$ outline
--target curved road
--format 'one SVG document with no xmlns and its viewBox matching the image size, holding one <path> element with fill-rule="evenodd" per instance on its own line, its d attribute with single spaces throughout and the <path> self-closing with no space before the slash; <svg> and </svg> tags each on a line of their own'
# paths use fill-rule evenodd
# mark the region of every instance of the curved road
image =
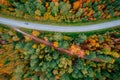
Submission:
<svg viewBox="0 0 120 80">
<path fill-rule="evenodd" d="M 12 26 L 16 27 L 20 27 L 32 29 L 40 30 L 47 31 L 62 32 L 84 32 L 89 31 L 102 29 L 106 28 L 110 28 L 115 26 L 119 26 L 120 24 L 120 20 L 117 20 L 103 23 L 90 25 L 84 26 L 73 26 L 75 27 L 71 26 L 64 26 L 66 27 L 62 26 L 58 26 L 48 25 L 33 23 L 27 22 L 14 20 L 10 19 L 2 18 L 0 16 L 0 23 L 3 24 Z"/>
</svg>

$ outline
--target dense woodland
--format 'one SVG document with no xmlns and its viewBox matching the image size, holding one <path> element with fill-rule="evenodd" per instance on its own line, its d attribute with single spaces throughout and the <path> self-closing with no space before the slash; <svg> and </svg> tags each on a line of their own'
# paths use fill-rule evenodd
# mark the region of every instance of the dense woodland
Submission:
<svg viewBox="0 0 120 80">
<path fill-rule="evenodd" d="M 47 32 L 20 28 L 19 30 L 15 31 L 16 28 L 7 28 L 10 26 L 0 25 L 0 80 L 120 80 L 120 26 L 114 27 L 109 29 L 105 29 L 96 31 L 75 33 L 67 33 L 51 32 Z M 42 21 L 47 21 L 49 20 L 55 22 L 83 22 L 99 20 L 112 18 L 116 18 L 120 16 L 120 0 L 0 0 L 0 16 L 4 15 L 6 16 L 10 16 L 18 18 L 35 20 Z M 19 32 L 20 30 L 24 31 L 24 35 Z M 42 42 L 40 44 L 39 40 Z"/>
<path fill-rule="evenodd" d="M 33 30 L 22 30 L 25 32 L 35 37 L 51 43 L 50 44 L 54 46 L 53 48 L 42 43 L 35 42 L 35 40 L 32 40 L 32 37 L 27 36 L 8 28 L 4 27 L 1 24 L 0 29 L 0 79 L 3 80 L 97 80 L 119 80 L 120 78 L 120 28 L 118 27 L 105 31 L 101 31 L 96 34 L 94 32 L 82 33 L 71 34 L 63 33 L 52 33 Z M 63 52 L 56 50 L 56 48 L 61 48 L 70 52 L 72 53 L 67 54 Z"/>
<path fill-rule="evenodd" d="M 16 17 L 21 17 L 25 19 L 28 18 L 39 20 L 49 20 L 59 22 L 77 22 L 84 21 L 82 22 L 93 20 L 104 19 L 113 18 L 111 17 L 116 17 L 120 16 L 120 0 L 6 0 L 1 0 L 1 2 L 3 5 L 1 5 L 1 11 L 4 13 L 12 15 L 16 15 Z M 7 4 L 7 6 L 6 6 L 3 4 Z"/>
</svg>

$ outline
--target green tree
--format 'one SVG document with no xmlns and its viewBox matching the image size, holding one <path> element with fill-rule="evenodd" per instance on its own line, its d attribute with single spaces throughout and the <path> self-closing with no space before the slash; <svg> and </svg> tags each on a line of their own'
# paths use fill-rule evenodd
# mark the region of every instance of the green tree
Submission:
<svg viewBox="0 0 120 80">
<path fill-rule="evenodd" d="M 33 15 L 34 15 L 36 8 L 36 4 L 34 0 L 30 0 L 26 2 L 25 7 L 26 10 L 28 14 Z"/>
<path fill-rule="evenodd" d="M 40 15 L 42 15 L 43 16 L 46 11 L 45 7 L 43 7 L 45 6 L 41 4 L 43 3 L 38 2 L 40 3 L 36 2 L 35 1 L 36 5 L 36 7 L 39 11 L 40 9 Z"/>
<path fill-rule="evenodd" d="M 71 6 L 68 2 L 66 3 L 62 3 L 61 1 L 59 8 L 60 6 L 60 13 L 63 15 L 67 15 L 68 14 L 71 7 Z"/>
</svg>

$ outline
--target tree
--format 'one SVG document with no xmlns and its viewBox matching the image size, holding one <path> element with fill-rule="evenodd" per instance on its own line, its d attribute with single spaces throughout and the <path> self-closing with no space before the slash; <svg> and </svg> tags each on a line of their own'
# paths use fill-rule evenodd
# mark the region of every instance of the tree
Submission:
<svg viewBox="0 0 120 80">
<path fill-rule="evenodd" d="M 46 11 L 44 4 L 43 6 L 42 3 L 38 2 L 40 3 L 36 2 L 35 1 L 36 7 L 36 9 L 40 10 L 40 15 L 43 16 Z"/>
<path fill-rule="evenodd" d="M 36 9 L 36 5 L 34 0 L 30 0 L 25 3 L 25 8 L 28 14 L 33 15 L 34 15 Z"/>
<path fill-rule="evenodd" d="M 60 5 L 60 13 L 63 15 L 68 15 L 69 11 L 71 7 L 71 6 L 68 2 L 66 3 L 61 2 Z"/>
</svg>

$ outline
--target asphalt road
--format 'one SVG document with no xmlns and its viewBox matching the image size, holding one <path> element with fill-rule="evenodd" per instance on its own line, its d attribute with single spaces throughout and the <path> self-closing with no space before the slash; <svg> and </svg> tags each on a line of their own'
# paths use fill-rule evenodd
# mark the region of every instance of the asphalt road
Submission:
<svg viewBox="0 0 120 80">
<path fill-rule="evenodd" d="M 116 20 L 108 22 L 96 24 L 83 26 L 64 26 L 66 27 L 62 26 L 59 26 L 47 25 L 34 23 L 21 21 L 14 20 L 10 19 L 2 18 L 0 16 L 0 24 L 10 25 L 11 26 L 18 27 L 19 28 L 20 27 L 32 29 L 46 31 L 62 32 L 84 32 L 89 31 L 102 29 L 106 28 L 110 28 L 115 26 L 119 26 L 120 24 L 120 20 Z"/>
</svg>

